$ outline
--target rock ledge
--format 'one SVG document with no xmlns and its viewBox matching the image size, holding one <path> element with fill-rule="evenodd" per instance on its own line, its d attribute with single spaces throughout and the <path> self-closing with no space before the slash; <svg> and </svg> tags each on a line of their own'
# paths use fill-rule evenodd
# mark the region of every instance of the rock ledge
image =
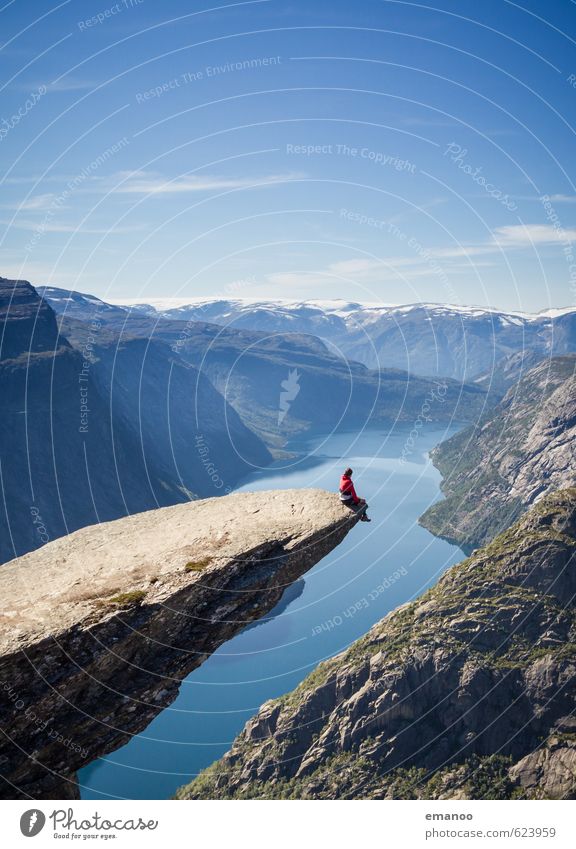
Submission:
<svg viewBox="0 0 576 849">
<path fill-rule="evenodd" d="M 4 798 L 76 798 L 75 771 L 124 744 L 176 698 L 181 680 L 249 622 L 261 617 L 279 601 L 284 589 L 338 545 L 359 518 L 340 504 L 337 495 L 320 490 L 288 490 L 236 494 L 151 511 L 78 531 L 4 565 L 0 572 L 0 591 L 4 606 L 0 615 L 0 698 L 5 736 L 0 748 Z"/>
</svg>

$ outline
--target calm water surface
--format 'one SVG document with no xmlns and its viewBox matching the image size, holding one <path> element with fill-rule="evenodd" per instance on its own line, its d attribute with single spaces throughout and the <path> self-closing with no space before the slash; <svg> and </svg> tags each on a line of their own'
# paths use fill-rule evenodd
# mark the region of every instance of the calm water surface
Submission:
<svg viewBox="0 0 576 849">
<path fill-rule="evenodd" d="M 293 689 L 320 661 L 341 651 L 389 611 L 416 596 L 433 583 L 446 568 L 464 557 L 459 549 L 436 538 L 417 525 L 417 519 L 429 505 L 440 498 L 440 476 L 428 459 L 428 451 L 457 428 L 423 430 L 405 464 L 398 461 L 406 445 L 408 429 L 398 426 L 393 430 L 372 430 L 357 434 L 334 434 L 297 445 L 304 457 L 297 461 L 285 461 L 252 476 L 238 491 L 314 487 L 336 489 L 343 466 L 353 467 L 357 491 L 369 500 L 372 524 L 357 524 L 343 542 L 286 592 L 275 610 L 228 642 L 183 681 L 177 700 L 123 748 L 79 771 L 82 798 L 162 799 L 171 797 L 177 789 L 222 755 L 246 722 L 265 701 Z"/>
</svg>

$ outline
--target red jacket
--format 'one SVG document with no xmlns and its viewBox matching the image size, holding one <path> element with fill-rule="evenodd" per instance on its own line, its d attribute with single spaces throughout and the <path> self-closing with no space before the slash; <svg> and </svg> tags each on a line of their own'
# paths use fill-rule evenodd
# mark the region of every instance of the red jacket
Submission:
<svg viewBox="0 0 576 849">
<path fill-rule="evenodd" d="M 352 480 L 348 476 L 342 475 L 340 482 L 340 494 L 348 493 L 351 495 L 351 499 L 354 504 L 358 504 L 360 500 L 356 493 Z"/>
</svg>

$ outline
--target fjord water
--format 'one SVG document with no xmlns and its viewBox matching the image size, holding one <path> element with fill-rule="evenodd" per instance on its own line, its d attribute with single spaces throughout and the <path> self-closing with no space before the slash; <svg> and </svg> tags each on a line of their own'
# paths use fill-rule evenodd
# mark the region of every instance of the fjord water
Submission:
<svg viewBox="0 0 576 849">
<path fill-rule="evenodd" d="M 81 770 L 78 776 L 83 799 L 113 798 L 166 799 L 225 752 L 243 726 L 265 701 L 293 689 L 320 661 L 343 650 L 391 610 L 417 596 L 463 555 L 458 548 L 434 537 L 416 523 L 419 516 L 440 496 L 440 475 L 429 461 L 428 452 L 439 442 L 453 434 L 457 428 L 424 428 L 411 446 L 408 428 L 397 426 L 391 430 L 367 430 L 359 434 L 334 434 L 296 445 L 299 459 L 282 461 L 252 476 L 236 491 L 315 487 L 336 490 L 342 469 L 349 464 L 353 469 L 357 491 L 368 499 L 372 524 L 358 523 L 340 545 L 284 593 L 282 600 L 264 619 L 252 624 L 223 646 L 183 681 L 178 698 L 127 745 Z M 112 683 L 121 691 L 122 681 Z"/>
</svg>

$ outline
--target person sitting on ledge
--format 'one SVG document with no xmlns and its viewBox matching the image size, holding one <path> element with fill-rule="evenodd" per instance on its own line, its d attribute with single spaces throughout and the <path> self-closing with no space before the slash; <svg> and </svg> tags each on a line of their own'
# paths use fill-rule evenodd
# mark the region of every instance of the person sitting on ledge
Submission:
<svg viewBox="0 0 576 849">
<path fill-rule="evenodd" d="M 361 513 L 360 521 L 369 522 L 372 520 L 366 515 L 368 504 L 364 499 L 357 496 L 352 480 L 353 470 L 348 467 L 344 472 L 340 480 L 340 487 L 339 489 L 341 502 L 356 512 Z"/>
</svg>

